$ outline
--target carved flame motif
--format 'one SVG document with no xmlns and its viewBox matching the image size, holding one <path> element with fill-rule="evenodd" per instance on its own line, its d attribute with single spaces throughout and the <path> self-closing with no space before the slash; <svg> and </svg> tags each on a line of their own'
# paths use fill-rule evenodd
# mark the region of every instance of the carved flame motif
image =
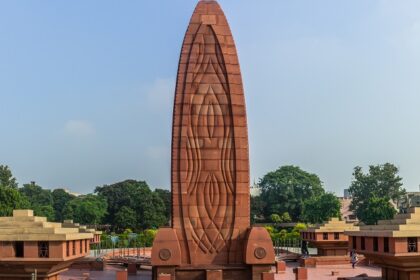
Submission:
<svg viewBox="0 0 420 280">
<path fill-rule="evenodd" d="M 198 31 L 192 46 L 190 57 L 195 57 L 194 62 L 190 59 L 188 69 L 188 73 L 193 73 L 192 82 L 186 84 L 185 91 L 189 93 L 187 121 L 186 132 L 187 169 L 184 189 L 188 192 L 188 207 L 184 223 L 190 223 L 184 228 L 190 228 L 190 234 L 195 244 L 195 254 L 199 251 L 205 254 L 216 254 L 229 249 L 233 229 L 235 210 L 234 186 L 235 178 L 234 166 L 235 158 L 233 127 L 233 120 L 230 103 L 229 89 L 225 66 L 220 46 L 211 26 L 202 24 Z"/>
</svg>

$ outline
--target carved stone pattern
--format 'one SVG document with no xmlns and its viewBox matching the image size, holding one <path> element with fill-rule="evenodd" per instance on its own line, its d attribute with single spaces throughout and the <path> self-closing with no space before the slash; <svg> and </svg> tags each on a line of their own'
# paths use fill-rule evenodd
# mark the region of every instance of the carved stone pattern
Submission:
<svg viewBox="0 0 420 280">
<path fill-rule="evenodd" d="M 190 88 L 186 87 L 184 91 L 192 93 L 190 99 L 186 103 L 190 104 L 189 114 L 183 114 L 187 119 L 186 133 L 187 167 L 185 182 L 188 195 L 188 211 L 187 215 L 189 223 L 185 228 L 191 228 L 191 235 L 199 250 L 206 254 L 218 254 L 223 247 L 228 247 L 233 232 L 234 212 L 234 188 L 235 176 L 233 164 L 235 160 L 233 133 L 233 118 L 229 104 L 221 104 L 220 99 L 229 100 L 229 90 L 224 61 L 220 46 L 210 25 L 201 25 L 198 31 L 190 52 L 197 58 L 195 63 L 190 62 L 188 71 L 194 72 Z M 209 164 L 208 158 L 213 158 Z"/>
<path fill-rule="evenodd" d="M 164 261 L 166 261 L 170 259 L 172 255 L 170 251 L 171 250 L 165 249 L 161 249 L 159 252 L 159 258 Z"/>
<path fill-rule="evenodd" d="M 259 247 L 255 249 L 254 254 L 257 259 L 264 259 L 267 255 L 267 253 L 265 249 L 261 247 Z"/>
</svg>

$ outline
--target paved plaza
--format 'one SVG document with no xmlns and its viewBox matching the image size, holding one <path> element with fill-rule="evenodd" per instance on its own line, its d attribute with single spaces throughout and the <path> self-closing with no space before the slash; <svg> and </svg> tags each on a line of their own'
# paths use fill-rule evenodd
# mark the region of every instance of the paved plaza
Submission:
<svg viewBox="0 0 420 280">
<path fill-rule="evenodd" d="M 352 269 L 350 264 L 348 265 L 328 266 L 313 268 L 309 268 L 309 280 L 335 280 L 339 277 L 354 277 L 364 273 L 371 277 L 379 277 L 380 280 L 381 272 L 380 268 L 374 267 L 360 266 L 355 269 Z M 89 280 L 115 280 L 116 271 L 120 269 L 111 266 L 107 266 L 105 271 L 91 271 L 91 272 L 80 270 L 70 270 L 60 275 L 60 280 L 83 280 L 83 274 L 88 272 L 90 276 Z M 293 273 L 293 268 L 298 267 L 297 263 L 293 262 L 291 263 L 287 263 L 287 270 L 285 274 L 277 274 L 275 280 L 294 280 L 295 276 Z M 137 276 L 129 276 L 129 280 L 151 280 L 151 271 L 139 271 Z M 338 272 L 339 276 L 331 276 L 332 271 Z"/>
<path fill-rule="evenodd" d="M 80 270 L 72 269 L 64 273 L 60 274 L 60 280 L 84 280 L 84 274 L 89 272 L 89 280 L 116 280 L 116 271 L 123 270 L 112 266 L 106 266 L 104 271 L 96 271 Z M 128 277 L 129 280 L 151 280 L 151 271 L 138 271 L 137 275 Z"/>
<path fill-rule="evenodd" d="M 308 274 L 309 280 L 335 280 L 339 277 L 354 277 L 364 273 L 371 277 L 381 277 L 381 269 L 376 267 L 359 266 L 354 269 L 352 269 L 350 264 L 346 265 L 326 266 L 320 266 L 316 268 L 308 268 Z M 295 276 L 293 273 L 293 268 L 298 267 L 298 265 L 295 261 L 291 263 L 287 263 L 287 269 L 285 274 L 276 275 L 276 280 L 294 280 Z M 332 276 L 332 271 L 336 271 L 340 274 L 337 276 Z"/>
</svg>

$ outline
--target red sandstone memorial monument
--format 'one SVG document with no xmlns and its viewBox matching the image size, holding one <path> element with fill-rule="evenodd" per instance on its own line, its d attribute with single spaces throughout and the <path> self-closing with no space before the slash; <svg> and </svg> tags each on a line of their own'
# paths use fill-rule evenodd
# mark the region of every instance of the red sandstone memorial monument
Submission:
<svg viewBox="0 0 420 280">
<path fill-rule="evenodd" d="M 241 74 L 235 44 L 226 17 L 216 1 L 200 0 L 191 19 L 182 48 L 178 72 L 173 117 L 172 154 L 172 227 L 160 229 L 153 244 L 152 259 L 154 279 L 167 279 L 169 273 L 171 279 L 263 279 L 271 277 L 269 273 L 275 258 L 271 238 L 264 228 L 250 226 L 250 195 L 248 141 L 245 101 Z"/>
</svg>

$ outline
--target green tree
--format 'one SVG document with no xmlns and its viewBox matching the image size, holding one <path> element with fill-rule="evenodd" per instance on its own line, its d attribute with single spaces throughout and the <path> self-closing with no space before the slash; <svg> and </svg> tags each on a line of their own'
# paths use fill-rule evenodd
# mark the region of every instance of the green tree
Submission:
<svg viewBox="0 0 420 280">
<path fill-rule="evenodd" d="M 17 189 L 0 185 L 0 216 L 11 216 L 14 209 L 28 209 L 30 208 L 30 204 L 27 198 L 18 191 Z"/>
<path fill-rule="evenodd" d="M 250 201 L 251 207 L 251 221 L 253 224 L 258 220 L 264 220 L 264 210 L 266 206 L 266 203 L 262 200 L 260 195 L 256 196 L 251 196 Z"/>
<path fill-rule="evenodd" d="M 397 212 L 394 207 L 387 198 L 381 198 L 371 197 L 367 203 L 364 216 L 363 218 L 364 220 L 363 222 L 369 225 L 377 224 L 378 220 L 388 220 L 392 219 Z"/>
<path fill-rule="evenodd" d="M 136 228 L 137 224 L 138 224 L 136 212 L 132 209 L 126 206 L 123 206 L 115 215 L 115 222 L 116 222 L 115 226 L 121 230 L 126 229 Z"/>
<path fill-rule="evenodd" d="M 52 191 L 44 189 L 35 183 L 33 182 L 29 184 L 24 184 L 24 186 L 18 190 L 28 198 L 30 202 L 32 207 L 40 206 L 44 206 L 51 205 L 52 207 L 53 201 L 53 200 L 51 192 Z"/>
<path fill-rule="evenodd" d="M 45 205 L 39 206 L 41 205 L 37 205 L 34 207 L 33 208 L 35 216 L 46 217 L 48 221 L 55 221 L 55 213 L 54 208 L 50 205 Z"/>
<path fill-rule="evenodd" d="M 353 180 L 349 189 L 352 196 L 352 202 L 349 208 L 354 211 L 359 220 L 367 224 L 376 223 L 376 221 L 384 216 L 388 216 L 388 213 L 379 214 L 374 218 L 367 208 L 372 206 L 372 203 L 377 206 L 378 199 L 382 199 L 386 201 L 396 200 L 402 196 L 406 191 L 402 188 L 402 178 L 398 176 L 398 168 L 392 164 L 387 163 L 383 165 L 373 165 L 369 166 L 369 172 L 365 174 L 361 167 L 354 167 Z M 385 209 L 388 207 L 379 207 L 379 209 Z"/>
<path fill-rule="evenodd" d="M 167 221 L 166 225 L 169 225 L 169 222 L 171 218 L 172 209 L 172 198 L 171 193 L 169 190 L 161 189 L 156 189 L 154 192 L 161 198 L 164 203 L 165 207 L 165 216 Z"/>
<path fill-rule="evenodd" d="M 308 222 L 313 224 L 325 222 L 329 220 L 330 218 L 335 217 L 340 218 L 341 214 L 340 210 L 341 208 L 341 204 L 338 198 L 334 194 L 330 193 L 326 193 L 319 196 L 311 198 L 305 201 L 303 206 L 302 217 L 303 221 Z"/>
<path fill-rule="evenodd" d="M 0 165 L 0 186 L 14 188 L 18 188 L 18 184 L 16 180 L 13 176 L 11 171 L 8 166 L 2 165 Z"/>
<path fill-rule="evenodd" d="M 290 215 L 293 221 L 297 221 L 301 215 L 304 201 L 311 198 L 311 197 L 321 195 L 324 191 L 321 181 L 317 175 L 306 172 L 295 166 L 283 166 L 276 170 L 265 175 L 259 182 L 259 187 L 261 190 L 261 198 L 266 204 L 264 211 L 265 218 L 274 213 L 279 213 L 288 212 Z"/>
<path fill-rule="evenodd" d="M 271 221 L 276 224 L 279 223 L 283 222 L 282 221 L 281 217 L 277 214 L 272 214 L 270 217 Z"/>
<path fill-rule="evenodd" d="M 292 221 L 292 220 L 288 212 L 286 212 L 281 215 L 281 219 L 283 223 L 288 223 Z"/>
<path fill-rule="evenodd" d="M 61 222 L 64 220 L 64 214 L 63 212 L 65 207 L 68 202 L 76 198 L 75 197 L 75 196 L 70 194 L 63 189 L 56 189 L 52 191 L 53 208 L 56 221 Z"/>
<path fill-rule="evenodd" d="M 78 197 L 68 202 L 65 207 L 64 214 L 64 219 L 70 219 L 74 220 L 74 222 L 87 225 L 95 225 L 100 223 L 107 213 L 107 203 L 105 199 L 97 195 L 89 194 L 90 195 L 82 196 Z"/>
<path fill-rule="evenodd" d="M 107 214 L 104 221 L 109 224 L 114 225 L 118 224 L 116 215 L 122 206 L 125 206 L 135 211 L 137 218 L 137 224 L 135 227 L 136 230 L 152 228 L 157 228 L 167 223 L 167 219 L 165 215 L 166 208 L 163 199 L 156 193 L 151 191 L 146 182 L 143 181 L 128 180 L 111 185 L 106 185 L 102 187 L 97 187 L 94 192 L 105 199 L 106 199 L 108 206 Z"/>
<path fill-rule="evenodd" d="M 37 216 L 43 216 L 47 217 L 51 221 L 55 221 L 55 214 L 53 210 L 53 200 L 52 195 L 50 190 L 43 189 L 43 188 L 33 182 L 31 184 L 26 184 L 21 188 L 19 190 L 22 194 L 26 196 L 30 203 L 30 208 L 34 210 L 34 214 Z"/>
<path fill-rule="evenodd" d="M 142 245 L 147 247 L 151 247 L 153 244 L 154 238 L 156 237 L 157 231 L 158 230 L 152 229 L 148 229 L 144 231 L 139 235 L 139 240 Z"/>
</svg>

